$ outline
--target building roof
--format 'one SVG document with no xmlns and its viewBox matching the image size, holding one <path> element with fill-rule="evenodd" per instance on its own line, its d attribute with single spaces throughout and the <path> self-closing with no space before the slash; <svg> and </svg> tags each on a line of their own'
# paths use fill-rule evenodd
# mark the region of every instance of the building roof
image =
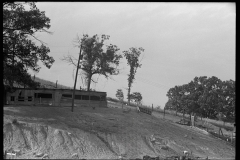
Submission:
<svg viewBox="0 0 240 160">
<path fill-rule="evenodd" d="M 33 88 L 35 89 L 29 88 L 14 88 L 17 90 L 54 90 L 69 91 L 73 91 L 73 89 L 68 89 L 54 88 Z M 75 91 L 80 92 L 78 91 L 83 92 L 89 92 L 94 93 L 92 92 L 99 93 L 105 93 L 107 92 L 94 91 L 90 91 L 80 90 L 76 89 Z"/>
</svg>

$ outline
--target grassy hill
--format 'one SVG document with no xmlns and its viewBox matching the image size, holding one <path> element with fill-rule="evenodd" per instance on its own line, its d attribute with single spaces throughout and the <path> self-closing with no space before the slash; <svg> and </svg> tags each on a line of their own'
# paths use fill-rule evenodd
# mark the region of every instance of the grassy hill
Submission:
<svg viewBox="0 0 240 160">
<path fill-rule="evenodd" d="M 35 76 L 35 81 L 40 83 L 41 88 L 56 88 L 56 83 L 46 80 L 36 77 Z M 74 87 L 70 87 L 59 84 L 57 84 L 57 88 L 62 89 L 71 89 Z"/>
<path fill-rule="evenodd" d="M 235 148 L 229 144 L 210 135 L 203 131 L 187 126 L 180 125 L 163 118 L 160 113 L 154 112 L 152 116 L 147 114 L 136 112 L 133 106 L 130 112 L 125 112 L 120 108 L 96 108 L 95 110 L 87 107 L 76 107 L 72 113 L 70 108 L 66 107 L 29 107 L 19 106 L 17 107 L 9 106 L 4 108 L 4 124 L 3 128 L 4 138 L 4 150 L 8 150 L 12 149 L 19 150 L 19 154 L 17 158 L 36 158 L 40 155 L 39 159 L 45 153 L 51 158 L 58 158 L 65 159 L 69 158 L 94 159 L 118 159 L 120 155 L 126 159 L 131 159 L 142 158 L 145 154 L 154 157 L 158 156 L 164 158 L 172 156 L 182 155 L 184 150 L 192 152 L 192 156 L 214 159 L 219 159 L 234 158 L 235 154 Z"/>
</svg>

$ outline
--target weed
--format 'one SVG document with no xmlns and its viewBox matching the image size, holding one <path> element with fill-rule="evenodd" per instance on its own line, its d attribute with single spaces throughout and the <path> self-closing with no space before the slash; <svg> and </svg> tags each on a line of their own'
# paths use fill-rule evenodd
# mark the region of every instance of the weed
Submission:
<svg viewBox="0 0 240 160">
<path fill-rule="evenodd" d="M 12 125 L 13 124 L 17 125 L 18 123 L 17 119 L 13 119 L 12 121 Z"/>
</svg>

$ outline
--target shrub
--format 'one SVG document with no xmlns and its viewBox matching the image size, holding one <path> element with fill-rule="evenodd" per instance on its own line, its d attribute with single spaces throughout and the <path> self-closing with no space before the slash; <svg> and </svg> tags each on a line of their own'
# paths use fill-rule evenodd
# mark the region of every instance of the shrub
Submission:
<svg viewBox="0 0 240 160">
<path fill-rule="evenodd" d="M 17 119 L 13 119 L 12 122 L 12 124 L 16 124 L 14 125 L 18 124 L 18 123 Z"/>
</svg>

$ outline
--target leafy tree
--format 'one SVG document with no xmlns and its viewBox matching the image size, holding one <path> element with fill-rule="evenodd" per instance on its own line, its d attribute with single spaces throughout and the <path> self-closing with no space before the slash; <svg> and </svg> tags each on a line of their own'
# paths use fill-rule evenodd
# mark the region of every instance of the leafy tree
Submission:
<svg viewBox="0 0 240 160">
<path fill-rule="evenodd" d="M 122 108 L 123 108 L 123 104 L 124 96 L 123 91 L 120 89 L 118 89 L 116 93 L 116 96 L 118 99 L 122 104 Z"/>
<path fill-rule="evenodd" d="M 194 80 L 187 84 L 180 86 L 175 86 L 174 88 L 170 88 L 167 94 L 169 99 L 166 105 L 166 108 L 170 108 L 178 111 L 183 111 L 189 114 L 198 114 L 205 117 L 214 118 L 212 119 L 218 118 L 219 120 L 219 115 L 221 115 L 220 118 L 224 121 L 234 121 L 235 117 L 235 82 L 231 80 L 222 82 L 221 80 L 214 76 L 208 78 L 205 76 L 200 77 L 195 77 Z"/>
<path fill-rule="evenodd" d="M 222 91 L 220 95 L 220 101 L 221 111 L 220 109 L 221 115 L 222 113 L 225 118 L 225 122 L 226 121 L 232 122 L 235 121 L 235 82 L 232 80 L 228 80 L 230 81 L 224 81 L 222 82 L 221 91 Z"/>
<path fill-rule="evenodd" d="M 122 89 L 118 89 L 116 93 L 116 97 L 122 102 L 124 98 L 124 95 Z"/>
<path fill-rule="evenodd" d="M 210 118 L 216 118 L 217 114 L 220 112 L 221 108 L 221 106 L 219 106 L 220 94 L 220 88 L 221 80 L 216 77 L 213 76 L 213 77 L 206 79 L 203 84 L 204 84 L 203 88 L 204 88 L 203 94 L 202 95 L 198 101 L 201 105 L 205 107 L 206 116 Z"/>
<path fill-rule="evenodd" d="M 201 95 L 201 88 L 196 87 L 193 81 L 191 81 L 191 82 L 185 85 L 183 85 L 185 89 L 185 93 L 184 93 L 183 97 L 182 97 L 185 102 L 186 106 L 186 109 L 185 109 L 189 115 L 194 114 L 198 114 L 202 112 L 200 112 L 201 108 L 200 105 L 198 103 L 199 96 Z"/>
<path fill-rule="evenodd" d="M 168 100 L 165 105 L 164 109 L 167 110 L 175 110 L 175 105 L 174 107 L 172 99 L 168 99 Z"/>
<path fill-rule="evenodd" d="M 100 39 L 97 34 L 91 37 L 88 36 L 88 34 L 84 34 L 82 39 L 81 40 L 78 36 L 76 43 L 77 42 L 78 47 L 82 48 L 82 61 L 80 65 L 81 66 L 77 66 L 77 59 L 70 55 L 66 56 L 64 56 L 62 60 L 66 61 L 66 62 L 82 69 L 84 73 L 84 77 L 86 81 L 87 85 L 87 91 L 91 90 L 90 89 L 91 81 L 95 82 L 92 80 L 92 76 L 96 74 L 103 75 L 107 78 L 111 75 L 116 75 L 120 72 L 117 68 L 119 64 L 119 60 L 123 57 L 116 52 L 120 49 L 115 45 L 105 45 L 104 42 L 109 39 L 110 36 L 106 35 L 102 35 Z M 106 46 L 105 50 L 104 50 L 103 46 Z"/>
<path fill-rule="evenodd" d="M 130 100 L 131 99 L 137 103 L 138 104 L 140 104 L 142 100 L 142 96 L 141 93 L 137 92 L 133 92 L 130 96 Z"/>
<path fill-rule="evenodd" d="M 50 68 L 54 62 L 54 59 L 47 54 L 51 51 L 43 42 L 35 37 L 35 32 L 44 32 L 51 33 L 46 30 L 50 28 L 50 19 L 45 16 L 45 12 L 39 10 L 36 6 L 34 2 L 28 2 L 24 3 L 20 2 L 8 3 L 10 2 L 4 2 L 3 5 L 3 68 L 4 66 L 3 75 L 3 85 L 5 90 L 9 91 L 13 89 L 15 84 L 17 84 L 28 87 L 35 87 L 39 86 L 39 83 L 34 82 L 31 77 L 28 73 L 28 69 L 31 69 L 36 72 L 39 72 L 40 68 L 37 63 L 40 59 L 46 67 Z M 39 46 L 35 44 L 34 40 L 41 42 L 41 45 Z M 30 10 L 25 10 L 24 5 L 30 6 Z"/>
<path fill-rule="evenodd" d="M 172 109 L 174 109 L 176 112 L 176 116 L 177 114 L 177 112 L 183 110 L 182 108 L 183 104 L 182 106 L 182 100 L 181 98 L 183 94 L 182 86 L 175 86 L 174 88 L 170 88 L 168 92 L 167 91 L 167 96 L 170 100 Z"/>
<path fill-rule="evenodd" d="M 193 82 L 195 86 L 196 90 L 196 91 L 199 95 L 197 102 L 200 106 L 200 110 L 199 111 L 201 112 L 201 116 L 208 117 L 208 113 L 209 107 L 206 102 L 208 96 L 208 92 L 206 87 L 207 85 L 207 77 L 205 76 L 201 76 L 203 77 L 195 77 Z"/>
<path fill-rule="evenodd" d="M 128 76 L 128 103 L 130 103 L 130 93 L 133 81 L 134 81 L 136 72 L 138 67 L 139 69 L 141 66 L 140 61 L 139 63 L 139 58 L 142 52 L 144 52 L 144 49 L 140 47 L 141 48 L 135 48 L 133 47 L 131 48 L 127 51 L 123 51 L 124 55 L 127 60 L 127 63 L 130 67 L 130 72 Z"/>
</svg>

